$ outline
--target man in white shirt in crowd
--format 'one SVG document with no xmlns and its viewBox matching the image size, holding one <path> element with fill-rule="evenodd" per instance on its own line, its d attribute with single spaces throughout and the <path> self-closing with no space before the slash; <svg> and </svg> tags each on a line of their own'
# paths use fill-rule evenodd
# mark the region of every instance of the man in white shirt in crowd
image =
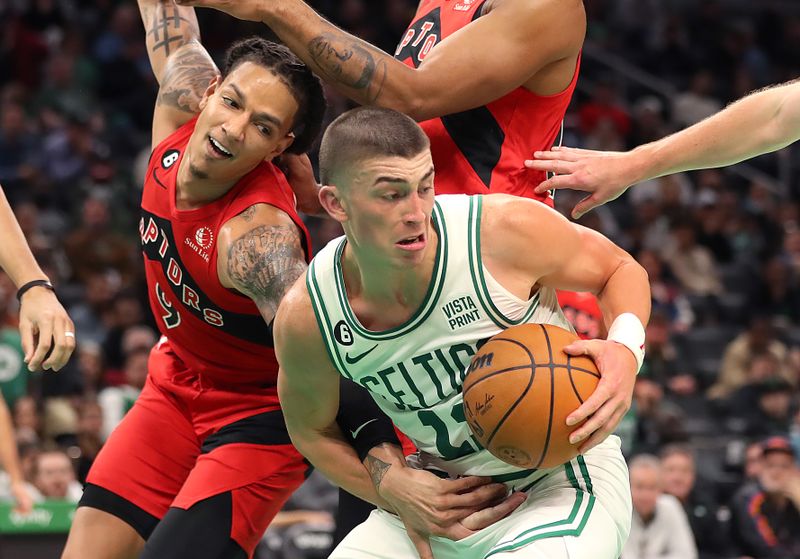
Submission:
<svg viewBox="0 0 800 559">
<path fill-rule="evenodd" d="M 697 559 L 697 548 L 686 515 L 680 503 L 675 497 L 663 493 L 661 463 L 657 457 L 650 455 L 638 455 L 629 464 L 633 508 L 634 512 L 630 535 L 623 550 L 622 559 Z"/>
</svg>

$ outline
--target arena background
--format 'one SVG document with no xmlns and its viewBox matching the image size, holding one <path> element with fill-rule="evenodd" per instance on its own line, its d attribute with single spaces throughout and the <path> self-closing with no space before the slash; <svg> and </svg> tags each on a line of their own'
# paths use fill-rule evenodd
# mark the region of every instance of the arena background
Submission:
<svg viewBox="0 0 800 559">
<path fill-rule="evenodd" d="M 0 469 L 0 558 L 57 558 L 83 478 L 107 434 L 133 402 L 146 373 L 146 354 L 156 335 L 147 305 L 137 235 L 137 211 L 156 87 L 147 58 L 136 2 L 107 0 L 0 0 L 0 181 L 35 253 L 76 323 L 79 346 L 69 365 L 59 374 L 29 374 L 22 363 L 13 284 L 0 273 L 0 388 L 12 409 L 16 437 L 31 488 L 41 501 L 34 515 L 26 520 L 12 514 L 6 478 Z M 717 537 L 697 535 L 702 557 L 740 557 L 729 531 L 733 495 L 757 472 L 757 448 L 749 443 L 784 434 L 800 452 L 800 416 L 797 412 L 800 357 L 800 177 L 793 146 L 781 151 L 731 168 L 676 175 L 636 187 L 618 201 L 586 215 L 581 222 L 599 230 L 635 255 L 649 272 L 653 295 L 653 317 L 648 330 L 648 354 L 636 387 L 634 407 L 621 425 L 626 455 L 657 453 L 670 443 L 687 443 L 694 452 L 698 474 L 688 513 L 701 518 Z M 566 120 L 565 145 L 619 151 L 653 140 L 708 116 L 751 90 L 800 77 L 800 2 L 772 0 L 587 0 L 588 32 L 578 87 Z M 314 478 L 288 505 L 293 511 L 267 533 L 256 557 L 323 557 L 336 494 L 322 479 Z M 390 52 L 416 9 L 412 0 L 329 0 L 310 3 L 336 23 Z M 231 40 L 268 29 L 202 10 L 200 19 L 203 42 L 217 60 Z M 316 249 L 340 232 L 332 222 L 308 218 Z M 329 120 L 352 105 L 328 89 Z M 556 206 L 566 211 L 575 204 L 575 194 L 559 192 Z M 42 460 L 44 450 L 63 449 L 65 459 Z M 800 519 L 787 526 L 800 538 Z"/>
</svg>

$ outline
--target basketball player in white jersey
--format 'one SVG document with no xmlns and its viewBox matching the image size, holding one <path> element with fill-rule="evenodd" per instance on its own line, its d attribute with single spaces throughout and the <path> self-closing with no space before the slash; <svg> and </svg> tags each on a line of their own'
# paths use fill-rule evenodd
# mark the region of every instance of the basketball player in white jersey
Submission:
<svg viewBox="0 0 800 559">
<path fill-rule="evenodd" d="M 481 341 L 517 323 L 547 323 L 570 328 L 556 302 L 555 287 L 596 293 L 610 327 L 609 339 L 574 343 L 568 352 L 593 356 L 602 374 L 622 371 L 617 390 L 631 396 L 651 301 L 645 271 L 626 253 L 599 234 L 571 223 L 539 202 L 502 195 L 434 197 L 432 161 L 426 136 L 410 118 L 388 109 L 360 108 L 341 115 L 327 130 L 321 147 L 322 205 L 344 228 L 346 235 L 331 242 L 313 261 L 305 277 L 289 291 L 276 317 L 275 340 L 280 367 L 279 390 L 290 435 L 297 448 L 333 481 L 360 494 L 368 471 L 374 486 L 373 500 L 397 511 L 400 516 L 378 509 L 334 550 L 332 558 L 396 558 L 426 555 L 407 537 L 406 526 L 413 527 L 416 519 L 407 516 L 392 476 L 409 465 L 454 477 L 462 475 L 492 476 L 511 490 L 527 494 L 527 500 L 509 516 L 458 541 L 440 538 L 433 529 L 429 548 L 437 559 L 488 558 L 611 559 L 618 557 L 630 528 L 631 508 L 627 471 L 616 436 L 607 438 L 584 455 L 552 470 L 525 470 L 502 463 L 477 444 L 464 420 L 461 389 L 466 367 Z M 421 451 L 408 460 L 367 458 L 366 470 L 335 433 L 339 373 L 367 388 L 379 406 Z M 617 423 L 626 409 L 602 406 L 587 422 L 592 431 Z"/>
</svg>

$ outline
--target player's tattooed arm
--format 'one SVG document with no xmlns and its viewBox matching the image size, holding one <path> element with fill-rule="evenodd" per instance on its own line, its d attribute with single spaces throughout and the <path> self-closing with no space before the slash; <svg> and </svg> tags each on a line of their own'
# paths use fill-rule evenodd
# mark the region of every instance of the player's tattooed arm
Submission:
<svg viewBox="0 0 800 559">
<path fill-rule="evenodd" d="M 361 104 L 373 104 L 380 98 L 386 78 L 388 54 L 359 39 L 335 28 L 333 31 L 316 36 L 308 42 L 307 47 L 311 63 L 324 79 L 337 85 L 350 89 L 354 98 Z"/>
<path fill-rule="evenodd" d="M 262 208 L 263 203 L 247 209 L 235 218 L 227 229 L 227 234 L 223 233 L 227 245 L 225 259 L 225 269 L 220 271 L 220 278 L 223 283 L 250 297 L 256 304 L 267 322 L 271 322 L 284 295 L 306 269 L 305 255 L 297 226 L 287 218 L 285 223 L 263 223 L 263 213 L 270 211 Z"/>
<path fill-rule="evenodd" d="M 364 463 L 368 471 L 373 484 L 378 492 L 380 489 L 381 483 L 384 477 L 392 465 L 370 454 L 365 458 Z"/>
<path fill-rule="evenodd" d="M 193 8 L 178 6 L 171 0 L 137 0 L 144 27 L 147 50 L 152 69 L 160 86 L 153 118 L 152 145 L 156 145 L 199 112 L 199 103 L 212 80 L 219 74 L 213 61 L 200 43 L 199 27 Z"/>
<path fill-rule="evenodd" d="M 193 8 L 175 6 L 172 0 L 139 0 L 139 6 L 145 28 L 147 48 L 152 68 L 160 86 L 157 103 L 185 112 L 193 114 L 198 111 L 198 104 L 210 82 L 218 73 L 213 61 L 200 43 L 200 35 L 198 23 Z"/>
</svg>

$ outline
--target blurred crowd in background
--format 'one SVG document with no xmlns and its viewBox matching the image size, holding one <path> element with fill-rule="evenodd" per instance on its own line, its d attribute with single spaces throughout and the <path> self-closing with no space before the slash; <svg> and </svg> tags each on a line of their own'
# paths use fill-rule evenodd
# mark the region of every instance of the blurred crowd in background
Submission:
<svg viewBox="0 0 800 559">
<path fill-rule="evenodd" d="M 648 453 L 662 458 L 638 462 L 633 501 L 643 519 L 667 491 L 683 505 L 702 557 L 785 557 L 753 542 L 781 542 L 787 557 L 800 557 L 800 475 L 794 462 L 800 448 L 800 176 L 789 149 L 730 170 L 711 170 L 662 178 L 636 187 L 620 200 L 586 215 L 580 222 L 602 232 L 632 253 L 650 274 L 654 312 L 647 330 L 647 356 L 636 386 L 634 406 L 620 427 L 627 457 Z M 150 123 L 157 85 L 148 62 L 140 18 L 134 1 L 8 0 L 0 4 L 0 182 L 36 255 L 77 326 L 78 347 L 70 364 L 58 374 L 29 374 L 22 360 L 14 285 L 0 273 L 0 388 L 11 410 L 25 473 L 36 499 L 78 499 L 83 478 L 106 437 L 134 402 L 147 374 L 147 355 L 158 334 L 147 306 L 137 233 L 139 192 L 149 152 Z M 604 150 L 625 150 L 698 121 L 752 90 L 800 76 L 800 7 L 791 2 L 595 0 L 586 3 L 590 23 L 578 88 L 565 123 L 565 144 Z M 414 0 L 325 0 L 310 3 L 336 23 L 390 52 L 415 12 Z M 241 23 L 218 13 L 201 12 L 202 41 L 217 60 L 231 40 L 268 31 L 261 25 Z M 331 497 L 320 481 L 290 506 L 310 513 L 315 522 L 330 522 Z M 285 557 L 312 556 L 319 539 L 289 546 L 269 536 L 264 544 Z M 334 221 L 307 218 L 317 250 L 340 232 Z M 330 119 L 352 105 L 328 89 Z M 556 206 L 566 211 L 575 204 L 577 193 L 558 193 Z M 743 518 L 764 529 L 764 533 L 747 534 Z M 648 494 L 646 474 L 655 472 L 658 481 Z M 276 530 L 289 530 L 295 522 L 285 519 Z M 0 499 L 6 497 L 0 471 Z"/>
</svg>

